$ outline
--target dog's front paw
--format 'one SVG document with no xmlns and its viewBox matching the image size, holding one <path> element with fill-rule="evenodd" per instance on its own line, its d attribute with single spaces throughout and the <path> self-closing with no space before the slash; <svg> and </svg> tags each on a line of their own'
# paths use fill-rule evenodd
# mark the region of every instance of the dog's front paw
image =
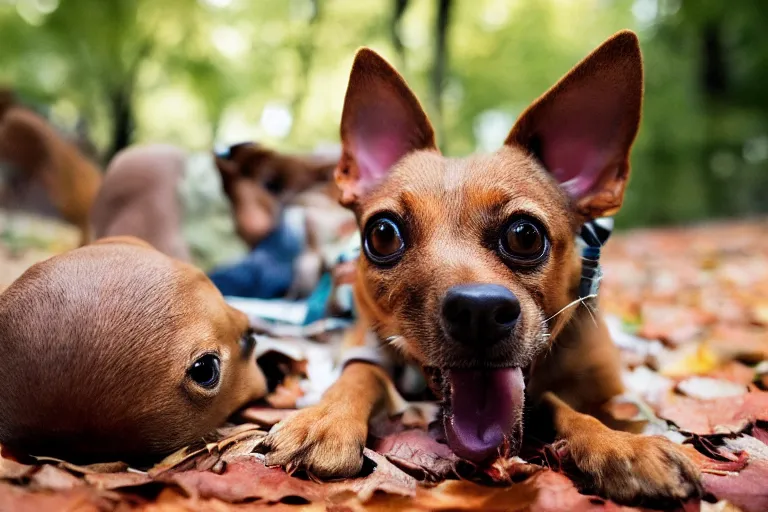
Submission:
<svg viewBox="0 0 768 512">
<path fill-rule="evenodd" d="M 648 437 L 617 431 L 606 430 L 597 435 L 583 436 L 567 440 L 571 458 L 585 478 L 584 486 L 589 490 L 621 504 L 644 504 L 652 506 L 664 507 L 702 496 L 702 490 L 699 472 L 693 463 L 680 448 L 666 438 L 659 436 Z"/>
<path fill-rule="evenodd" d="M 288 470 L 303 469 L 317 477 L 327 479 L 353 477 L 360 473 L 363 465 L 363 451 L 367 436 L 367 424 L 360 421 L 331 407 L 314 406 L 295 413 L 273 427 L 263 444 L 267 451 L 266 464 L 272 466 L 285 466 Z"/>
</svg>

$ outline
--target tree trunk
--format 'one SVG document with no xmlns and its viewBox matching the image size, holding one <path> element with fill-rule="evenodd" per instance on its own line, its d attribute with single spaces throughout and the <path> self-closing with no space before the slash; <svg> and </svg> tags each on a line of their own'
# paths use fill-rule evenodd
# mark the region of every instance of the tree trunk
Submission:
<svg viewBox="0 0 768 512">
<path fill-rule="evenodd" d="M 701 149 L 702 161 L 702 176 L 707 196 L 706 205 L 710 216 L 718 217 L 731 213 L 733 206 L 730 202 L 727 192 L 729 188 L 725 182 L 725 178 L 717 174 L 716 170 L 712 168 L 713 159 L 722 148 L 718 147 L 719 135 L 722 113 L 721 105 L 726 98 L 729 90 L 727 64 L 720 23 L 714 20 L 705 23 L 701 28 L 699 36 L 700 40 L 700 87 L 703 98 L 704 122 L 703 131 L 704 141 Z"/>
<path fill-rule="evenodd" d="M 129 86 L 112 90 L 109 94 L 109 101 L 110 113 L 113 120 L 113 128 L 110 148 L 107 157 L 106 162 L 110 161 L 115 154 L 130 145 L 132 141 L 135 122 L 133 113 L 132 96 Z"/>
<path fill-rule="evenodd" d="M 293 134 L 300 122 L 309 84 L 313 59 L 315 54 L 316 44 L 315 40 L 317 27 L 321 18 L 321 7 L 320 0 L 312 0 L 313 12 L 308 21 L 308 25 L 305 31 L 304 38 L 298 42 L 296 49 L 299 56 L 300 68 L 300 85 L 295 92 L 290 103 L 290 110 L 293 117 L 293 121 L 291 125 L 289 135 Z"/>
<path fill-rule="evenodd" d="M 405 47 L 402 41 L 400 32 L 402 19 L 409 4 L 409 0 L 394 0 L 394 11 L 390 26 L 392 42 L 396 52 L 398 61 L 397 66 L 401 73 L 405 73 L 406 62 Z"/>
<path fill-rule="evenodd" d="M 450 22 L 451 11 L 453 4 L 453 0 L 437 0 L 438 9 L 436 19 L 434 64 L 431 78 L 432 98 L 434 105 L 434 113 L 433 118 L 440 146 L 444 152 L 447 147 L 444 135 L 443 108 L 442 101 L 446 77 L 448 57 L 447 39 Z"/>
</svg>

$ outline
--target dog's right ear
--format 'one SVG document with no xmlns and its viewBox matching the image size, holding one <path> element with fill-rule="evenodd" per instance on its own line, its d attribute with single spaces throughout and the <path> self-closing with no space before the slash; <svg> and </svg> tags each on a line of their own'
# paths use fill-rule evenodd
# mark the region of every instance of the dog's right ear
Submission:
<svg viewBox="0 0 768 512">
<path fill-rule="evenodd" d="M 368 191 L 379 183 L 395 163 L 409 153 L 416 150 L 437 150 L 433 129 L 422 107 L 400 74 L 378 54 L 364 47 L 356 54 L 349 81 L 344 104 L 341 125 L 342 156 L 334 176 L 341 193 L 340 202 L 346 206 L 352 206 Z"/>
</svg>

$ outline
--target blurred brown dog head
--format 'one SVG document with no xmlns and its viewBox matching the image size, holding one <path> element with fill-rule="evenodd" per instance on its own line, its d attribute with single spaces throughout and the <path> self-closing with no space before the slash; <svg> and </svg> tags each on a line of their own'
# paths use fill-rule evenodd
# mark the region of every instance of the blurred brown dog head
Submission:
<svg viewBox="0 0 768 512">
<path fill-rule="evenodd" d="M 603 44 L 521 114 L 502 148 L 490 155 L 448 159 L 440 154 L 428 118 L 401 76 L 372 50 L 362 49 L 355 59 L 345 100 L 341 128 L 343 154 L 336 175 L 343 202 L 355 212 L 364 239 L 355 294 L 361 313 L 383 338 L 426 367 L 435 378 L 435 386 L 446 400 L 446 434 L 455 453 L 474 461 L 494 453 L 505 437 L 513 444 L 522 433 L 523 371 L 553 341 L 573 310 L 566 307 L 576 298 L 581 266 L 575 250 L 575 237 L 584 222 L 619 210 L 629 174 L 628 154 L 638 129 L 642 94 L 642 67 L 637 37 L 624 31 Z"/>
<path fill-rule="evenodd" d="M 227 305 L 218 291 L 201 271 L 166 256 L 136 239 L 119 236 L 60 255 L 32 267 L 0 296 L 0 340 L 3 350 L 0 366 L 5 382 L 0 398 L 0 444 L 32 454 L 56 455 L 76 460 L 131 458 L 168 453 L 198 440 L 222 424 L 239 407 L 266 394 L 265 378 L 255 361 L 254 342 L 246 316 Z"/>
<path fill-rule="evenodd" d="M 252 249 L 271 232 L 277 225 L 282 208 L 289 203 L 299 194 L 317 186 L 326 186 L 333 183 L 332 174 L 338 160 L 334 158 L 290 155 L 282 154 L 254 143 L 242 143 L 230 147 L 226 154 L 216 156 L 215 161 L 222 178 L 224 190 L 232 205 L 237 233 Z"/>
</svg>

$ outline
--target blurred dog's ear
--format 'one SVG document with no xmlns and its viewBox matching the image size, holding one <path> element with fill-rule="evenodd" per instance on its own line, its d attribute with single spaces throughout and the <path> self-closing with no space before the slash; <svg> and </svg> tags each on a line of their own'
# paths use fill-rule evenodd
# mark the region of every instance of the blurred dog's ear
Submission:
<svg viewBox="0 0 768 512">
<path fill-rule="evenodd" d="M 622 31 L 613 36 L 574 68 L 524 112 L 507 137 L 505 144 L 520 146 L 536 156 L 570 196 L 576 212 L 586 218 L 595 218 L 614 214 L 621 206 L 629 173 L 629 153 L 639 128 L 643 88 L 642 60 L 637 36 L 629 31 Z"/>
<path fill-rule="evenodd" d="M 341 124 L 342 156 L 334 176 L 341 193 L 341 203 L 350 207 L 382 180 L 396 162 L 412 151 L 427 149 L 437 151 L 433 129 L 422 107 L 400 74 L 380 56 L 370 49 L 364 48 L 356 53 L 345 98 Z"/>
</svg>

